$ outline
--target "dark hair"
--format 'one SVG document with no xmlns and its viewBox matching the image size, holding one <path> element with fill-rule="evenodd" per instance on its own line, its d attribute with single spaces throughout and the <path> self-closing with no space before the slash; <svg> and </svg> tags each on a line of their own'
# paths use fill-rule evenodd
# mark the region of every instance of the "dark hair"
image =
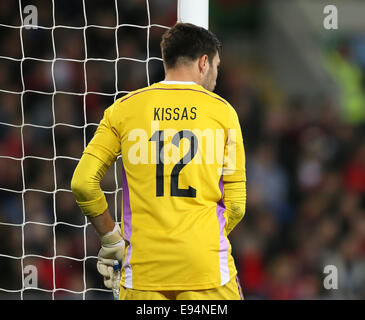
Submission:
<svg viewBox="0 0 365 320">
<path fill-rule="evenodd" d="M 177 23 L 176 25 L 165 32 L 162 37 L 161 46 L 161 52 L 166 68 L 172 68 L 176 66 L 176 64 L 180 58 L 186 58 L 193 61 L 205 54 L 208 54 L 209 63 L 212 64 L 213 59 L 217 52 L 221 51 L 221 43 L 213 33 L 201 27 L 188 23 Z"/>
</svg>

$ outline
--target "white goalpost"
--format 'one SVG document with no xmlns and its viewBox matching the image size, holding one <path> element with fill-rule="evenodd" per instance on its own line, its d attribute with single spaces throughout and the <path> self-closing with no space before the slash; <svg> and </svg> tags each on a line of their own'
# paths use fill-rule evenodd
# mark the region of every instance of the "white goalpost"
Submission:
<svg viewBox="0 0 365 320">
<path fill-rule="evenodd" d="M 194 0 L 178 0 L 178 21 L 186 23 L 191 23 L 202 27 L 209 30 L 209 0 L 200 0 L 198 1 Z"/>
<path fill-rule="evenodd" d="M 114 12 L 116 19 L 115 26 L 88 24 L 87 4 L 88 0 L 81 0 L 83 26 L 74 26 L 57 24 L 57 0 L 52 0 L 49 14 L 52 22 L 52 26 L 37 25 L 38 30 L 50 31 L 53 58 L 40 58 L 27 55 L 23 33 L 26 27 L 33 27 L 25 22 L 24 1 L 18 0 L 17 13 L 20 18 L 20 25 L 0 22 L 0 28 L 9 32 L 17 32 L 20 40 L 21 57 L 0 54 L 0 73 L 2 64 L 19 64 L 19 68 L 12 71 L 20 80 L 20 88 L 3 87 L 0 80 L 0 95 L 5 102 L 9 99 L 18 101 L 20 123 L 5 122 L 0 109 L 0 200 L 9 196 L 15 199 L 10 205 L 19 207 L 20 216 L 16 219 L 10 206 L 0 205 L 0 241 L 4 241 L 2 234 L 9 235 L 8 242 L 0 246 L 0 299 L 20 299 L 37 298 L 40 292 L 50 299 L 65 298 L 69 299 L 108 298 L 113 299 L 111 291 L 102 286 L 90 288 L 88 279 L 95 273 L 89 274 L 89 268 L 96 270 L 97 257 L 95 253 L 99 248 L 89 222 L 79 212 L 81 223 L 66 222 L 61 219 L 64 202 L 58 197 L 64 193 L 68 198 L 72 194 L 70 188 L 58 183 L 62 174 L 58 167 L 59 161 L 68 161 L 75 167 L 80 158 L 61 154 L 57 148 L 56 131 L 67 128 L 81 130 L 84 149 L 91 138 L 87 135 L 90 129 L 96 130 L 98 123 L 88 121 L 87 112 L 87 95 L 96 95 L 109 98 L 115 101 L 119 96 L 129 92 L 118 87 L 118 62 L 129 61 L 144 65 L 147 85 L 152 84 L 149 65 L 153 60 L 162 63 L 161 57 L 151 55 L 151 28 L 167 29 L 171 26 L 154 23 L 151 11 L 154 0 L 146 0 L 145 6 L 146 24 L 142 25 L 125 23 L 119 20 L 119 3 L 128 0 L 112 0 L 107 2 L 110 10 Z M 114 32 L 116 59 L 90 57 L 87 44 L 87 33 L 90 28 Z M 178 21 L 192 23 L 209 29 L 208 13 L 209 0 L 178 0 L 176 4 Z M 118 44 L 118 32 L 124 28 L 133 28 L 146 31 L 145 59 L 138 57 L 126 57 L 120 55 Z M 114 85 L 111 92 L 95 91 L 88 87 L 88 69 L 86 65 L 91 62 L 105 62 L 114 64 Z M 57 57 L 57 44 L 55 33 L 60 29 L 82 32 L 82 44 L 84 48 L 84 59 Z M 24 77 L 26 65 L 31 62 L 50 63 L 50 91 L 28 88 L 26 84 L 29 80 Z M 50 124 L 30 123 L 26 118 L 25 101 L 28 94 L 34 94 L 48 100 L 47 108 L 51 109 Z M 62 63 L 82 63 L 83 82 L 83 93 L 64 89 L 58 90 L 57 78 L 63 74 Z M 56 102 L 58 95 L 63 95 L 69 99 L 79 99 L 83 123 L 79 125 L 66 122 L 58 122 L 56 118 Z M 44 164 L 37 168 L 42 171 L 42 166 L 52 166 L 51 173 L 48 177 L 51 188 L 40 185 L 29 187 L 26 180 L 25 161 L 39 161 Z M 50 144 L 45 156 L 27 154 L 28 129 L 45 130 L 50 132 Z M 115 220 L 120 222 L 120 205 L 121 179 L 118 165 L 119 159 L 110 170 L 114 184 L 113 190 L 103 190 L 107 196 L 108 203 L 113 207 L 112 215 Z M 1 151 L 2 133 L 18 129 L 20 145 L 19 154 L 5 153 Z M 76 273 L 80 283 L 79 289 L 62 288 L 62 272 L 73 271 L 73 262 L 81 266 Z M 35 239 L 42 236 L 49 251 L 34 253 L 27 253 L 27 239 Z M 50 213 L 46 223 L 36 220 L 42 207 L 37 197 L 47 197 L 49 206 L 45 210 Z M 66 235 L 61 243 L 59 236 L 59 228 L 73 228 L 79 232 L 76 240 Z M 62 248 L 67 245 L 78 248 L 77 252 L 81 252 L 81 256 L 69 256 L 62 254 Z M 42 271 L 49 278 L 50 288 L 40 287 L 38 279 Z M 5 285 L 7 275 L 17 277 L 17 285 L 12 287 Z M 15 188 L 12 183 L 7 183 L 7 172 L 18 179 L 19 188 Z M 34 205 L 34 212 L 29 216 L 28 205 Z M 28 234 L 27 228 L 38 230 L 33 234 Z M 57 263 L 62 260 L 66 267 L 59 268 Z M 90 255 L 90 246 L 95 247 Z M 101 275 L 99 281 L 102 285 Z"/>
</svg>

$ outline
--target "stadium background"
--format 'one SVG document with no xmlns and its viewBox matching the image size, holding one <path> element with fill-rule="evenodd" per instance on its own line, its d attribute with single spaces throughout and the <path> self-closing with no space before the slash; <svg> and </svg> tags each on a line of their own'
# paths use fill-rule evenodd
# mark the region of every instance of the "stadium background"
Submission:
<svg viewBox="0 0 365 320">
<path fill-rule="evenodd" d="M 244 293 L 247 299 L 317 299 L 330 298 L 365 299 L 365 164 L 364 113 L 365 26 L 348 24 L 342 15 L 339 31 L 324 31 L 323 26 L 323 6 L 304 6 L 302 1 L 288 1 L 210 0 L 210 28 L 223 42 L 222 62 L 216 92 L 228 100 L 237 109 L 242 127 L 247 159 L 248 194 L 246 216 L 230 237 Z M 56 61 L 54 65 L 54 78 L 57 91 L 72 92 L 77 94 L 55 93 L 52 106 L 53 79 L 51 75 L 52 63 L 28 59 L 23 62 L 24 89 L 47 92 L 52 94 L 25 93 L 23 99 L 24 122 L 47 127 L 22 126 L 21 95 L 7 92 L 23 90 L 20 67 L 22 63 L 2 57 L 22 58 L 19 30 L 4 25 L 20 25 L 18 1 L 0 1 L 0 137 L 0 289 L 0 299 L 20 299 L 18 290 L 22 287 L 20 259 L 6 257 L 34 254 L 49 257 L 57 255 L 84 259 L 84 229 L 63 224 L 53 225 L 56 211 L 57 221 L 82 226 L 85 221 L 70 192 L 62 191 L 52 193 L 57 183 L 57 189 L 69 190 L 71 177 L 77 162 L 64 157 L 80 158 L 85 142 L 90 140 L 96 125 L 85 126 L 83 93 L 87 82 L 87 90 L 106 94 L 86 94 L 86 123 L 99 123 L 104 109 L 114 102 L 116 87 L 121 97 L 125 92 L 147 85 L 146 63 L 122 60 L 117 63 L 117 88 L 114 61 L 87 61 L 84 79 L 84 62 Z M 42 59 L 53 59 L 52 34 L 54 39 L 57 57 L 82 60 L 86 58 L 82 29 L 57 28 L 53 30 L 23 30 L 24 56 Z M 23 263 L 36 265 L 38 269 L 38 287 L 45 289 L 62 288 L 83 292 L 83 262 L 60 257 L 56 259 L 54 271 L 51 259 L 25 257 Z M 147 30 L 124 26 L 117 32 L 119 56 L 140 59 L 147 59 Z M 86 28 L 88 58 L 116 59 L 115 29 Z M 115 1 L 86 1 L 88 24 L 115 27 Z M 84 27 L 82 1 L 57 1 L 55 13 L 56 24 Z M 118 1 L 119 23 L 148 24 L 146 0 Z M 151 23 L 172 26 L 176 20 L 176 1 L 149 0 Z M 39 25 L 52 27 L 52 1 L 22 1 L 22 5 L 33 4 L 38 7 Z M 338 267 L 339 274 L 339 290 L 325 290 L 323 286 L 323 268 L 330 263 Z M 103 288 L 102 280 L 97 273 L 94 258 L 85 262 L 87 288 Z M 112 211 L 119 210 L 119 199 L 114 199 L 115 181 L 113 169 L 102 182 Z M 164 29 L 153 26 L 150 30 L 149 57 L 160 57 L 159 42 Z M 164 79 L 161 61 L 151 60 L 148 65 L 150 83 Z M 87 256 L 96 256 L 100 245 L 91 227 L 87 227 Z M 24 292 L 24 298 L 51 299 L 52 293 L 30 290 Z M 25 222 L 33 221 L 52 225 L 23 224 L 22 189 L 41 189 L 51 193 L 28 191 L 24 193 Z M 82 294 L 58 291 L 53 296 L 57 299 L 82 299 Z M 111 292 L 87 290 L 85 298 L 111 298 Z M 346 10 L 348 4 L 363 9 L 362 1 L 349 1 L 341 7 Z M 55 150 L 58 158 L 54 161 L 26 157 L 23 161 L 11 159 L 33 156 L 53 159 Z M 305 12 L 314 12 L 311 19 L 305 17 Z M 24 155 L 22 149 L 21 129 L 24 137 Z M 24 187 L 23 182 L 21 162 L 24 167 Z"/>
</svg>

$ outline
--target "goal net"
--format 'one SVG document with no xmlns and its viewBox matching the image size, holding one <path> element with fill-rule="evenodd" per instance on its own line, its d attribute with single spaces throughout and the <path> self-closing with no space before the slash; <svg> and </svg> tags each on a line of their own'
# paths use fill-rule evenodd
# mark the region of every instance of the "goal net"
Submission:
<svg viewBox="0 0 365 320">
<path fill-rule="evenodd" d="M 100 244 L 94 230 L 78 208 L 70 189 L 71 177 L 83 150 L 92 137 L 105 109 L 118 98 L 131 91 L 163 79 L 163 70 L 159 46 L 162 33 L 177 21 L 177 2 L 168 0 L 113 0 L 95 1 L 83 0 L 63 1 L 62 0 L 0 1 L 0 250 L 0 299 L 112 299 L 111 291 L 106 289 L 96 269 L 97 254 Z M 120 158 L 111 168 L 101 184 L 106 195 L 110 210 L 116 221 L 120 221 L 121 189 Z"/>
</svg>

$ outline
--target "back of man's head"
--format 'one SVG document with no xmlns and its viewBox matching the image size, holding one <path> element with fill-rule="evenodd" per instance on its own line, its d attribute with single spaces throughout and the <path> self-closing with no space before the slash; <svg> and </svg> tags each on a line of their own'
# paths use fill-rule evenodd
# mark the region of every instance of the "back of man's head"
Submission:
<svg viewBox="0 0 365 320">
<path fill-rule="evenodd" d="M 215 55 L 221 50 L 221 43 L 213 33 L 201 27 L 188 23 L 177 23 L 176 25 L 165 32 L 162 37 L 161 46 L 161 51 L 164 64 L 166 69 L 174 68 L 178 65 L 188 63 L 194 61 L 202 56 L 206 54 L 208 56 L 209 62 L 211 65 Z"/>
</svg>

